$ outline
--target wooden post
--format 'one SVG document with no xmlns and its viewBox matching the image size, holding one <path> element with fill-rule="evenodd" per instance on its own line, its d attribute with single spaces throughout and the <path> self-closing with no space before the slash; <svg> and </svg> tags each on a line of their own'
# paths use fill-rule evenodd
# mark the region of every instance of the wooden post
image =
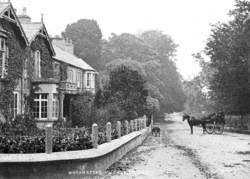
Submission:
<svg viewBox="0 0 250 179">
<path fill-rule="evenodd" d="M 110 142 L 111 140 L 111 124 L 109 121 L 106 125 L 106 134 L 107 142 Z"/>
<path fill-rule="evenodd" d="M 125 120 L 125 134 L 127 135 L 129 132 L 129 124 L 127 120 Z"/>
<path fill-rule="evenodd" d="M 91 138 L 93 147 L 96 148 L 98 147 L 98 125 L 97 124 L 93 124 L 92 127 L 92 131 Z"/>
<path fill-rule="evenodd" d="M 59 120 L 63 121 L 63 107 L 64 95 L 61 91 L 59 94 Z"/>
<path fill-rule="evenodd" d="M 46 134 L 45 148 L 45 152 L 48 154 L 52 153 L 53 138 L 52 135 L 52 126 L 46 126 L 45 130 Z"/>
<path fill-rule="evenodd" d="M 134 127 L 135 131 L 138 131 L 137 121 L 139 120 L 135 119 L 134 120 Z"/>
<path fill-rule="evenodd" d="M 134 124 L 134 121 L 132 120 L 130 120 L 130 132 L 133 132 L 134 130 L 134 126 L 133 128 Z"/>
<path fill-rule="evenodd" d="M 116 129 L 118 134 L 118 138 L 122 137 L 121 136 L 121 122 L 119 121 L 117 121 Z"/>
</svg>

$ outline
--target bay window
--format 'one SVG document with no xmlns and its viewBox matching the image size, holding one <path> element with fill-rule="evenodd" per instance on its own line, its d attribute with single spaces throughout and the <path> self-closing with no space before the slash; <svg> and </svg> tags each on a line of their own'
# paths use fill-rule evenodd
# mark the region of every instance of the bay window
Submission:
<svg viewBox="0 0 250 179">
<path fill-rule="evenodd" d="M 58 118 L 59 110 L 59 106 L 58 95 L 57 94 L 53 94 L 52 105 L 52 109 L 53 107 L 52 112 L 52 118 L 55 118 L 53 119 Z"/>
<path fill-rule="evenodd" d="M 47 119 L 48 117 L 48 94 L 35 94 L 34 101 L 34 107 L 33 114 L 35 118 L 40 119 Z"/>
</svg>

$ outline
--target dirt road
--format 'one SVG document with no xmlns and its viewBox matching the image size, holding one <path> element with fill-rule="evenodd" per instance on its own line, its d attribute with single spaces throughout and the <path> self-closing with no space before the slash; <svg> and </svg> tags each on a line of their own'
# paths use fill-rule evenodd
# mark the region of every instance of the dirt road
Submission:
<svg viewBox="0 0 250 179">
<path fill-rule="evenodd" d="M 166 122 L 161 124 L 161 137 L 155 137 L 149 136 L 144 143 L 144 144 L 128 154 L 115 164 L 108 170 L 109 174 L 105 178 L 171 178 L 193 179 L 194 178 L 200 179 L 205 178 L 246 179 L 250 179 L 250 135 L 227 133 L 222 134 L 224 135 L 216 135 L 202 134 L 202 128 L 194 128 L 194 134 L 190 136 L 190 131 L 187 123 L 182 121 L 181 116 L 177 114 L 173 114 L 166 118 Z"/>
</svg>

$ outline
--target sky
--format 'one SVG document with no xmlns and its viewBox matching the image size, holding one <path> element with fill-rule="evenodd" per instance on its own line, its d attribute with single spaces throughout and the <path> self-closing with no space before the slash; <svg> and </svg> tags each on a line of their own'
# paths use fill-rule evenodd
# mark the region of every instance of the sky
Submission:
<svg viewBox="0 0 250 179">
<path fill-rule="evenodd" d="M 199 66 L 191 55 L 203 50 L 210 33 L 211 27 L 210 25 L 219 21 L 221 22 L 225 22 L 229 20 L 228 11 L 234 8 L 235 0 L 70 0 L 11 0 L 12 4 L 16 8 L 18 13 L 22 12 L 23 7 L 27 7 L 27 13 L 32 19 L 32 21 L 40 21 L 41 17 L 41 14 L 43 14 L 45 25 L 50 35 L 60 35 L 62 31 L 66 28 L 67 24 L 73 23 L 80 19 L 93 19 L 97 21 L 102 31 L 104 38 L 108 38 L 111 33 L 120 34 L 124 32 L 135 34 L 148 30 L 160 30 L 172 37 L 175 42 L 179 45 L 176 58 L 178 70 L 180 72 L 184 79 L 190 79 L 197 75 L 200 70 Z"/>
</svg>

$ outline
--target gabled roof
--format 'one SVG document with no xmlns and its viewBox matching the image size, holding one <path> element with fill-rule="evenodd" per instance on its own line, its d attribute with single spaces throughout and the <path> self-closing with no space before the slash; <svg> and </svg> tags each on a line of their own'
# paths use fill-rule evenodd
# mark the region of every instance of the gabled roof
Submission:
<svg viewBox="0 0 250 179">
<path fill-rule="evenodd" d="M 36 22 L 38 23 L 21 23 L 27 37 L 30 43 L 31 42 L 32 42 L 38 34 L 41 29 L 42 29 L 42 25 L 44 25 L 40 22 Z"/>
<path fill-rule="evenodd" d="M 50 47 L 53 54 L 54 55 L 55 55 L 55 51 L 51 42 L 50 38 L 48 34 L 45 26 L 43 22 L 31 22 L 29 23 L 21 23 L 22 26 L 28 39 L 30 45 L 33 42 L 37 36 L 41 34 L 44 35 L 49 44 Z"/>
<path fill-rule="evenodd" d="M 9 7 L 10 3 L 6 2 L 0 2 L 0 12 L 1 14 Z"/>
<path fill-rule="evenodd" d="M 84 61 L 81 59 L 70 53 L 63 50 L 59 47 L 57 46 L 52 42 L 54 48 L 56 53 L 56 56 L 54 58 L 59 61 L 69 64 L 75 67 L 80 68 L 84 70 L 96 71 L 93 69 L 95 68 L 93 68 Z"/>
<path fill-rule="evenodd" d="M 26 45 L 28 45 L 28 40 L 23 29 L 19 20 L 11 3 L 9 2 L 0 2 L 0 17 L 2 18 L 4 17 L 12 21 L 18 25 L 16 26 L 18 26 L 25 41 Z M 11 18 L 8 17 L 4 14 L 7 12 L 9 11 L 10 15 L 11 13 Z"/>
</svg>

